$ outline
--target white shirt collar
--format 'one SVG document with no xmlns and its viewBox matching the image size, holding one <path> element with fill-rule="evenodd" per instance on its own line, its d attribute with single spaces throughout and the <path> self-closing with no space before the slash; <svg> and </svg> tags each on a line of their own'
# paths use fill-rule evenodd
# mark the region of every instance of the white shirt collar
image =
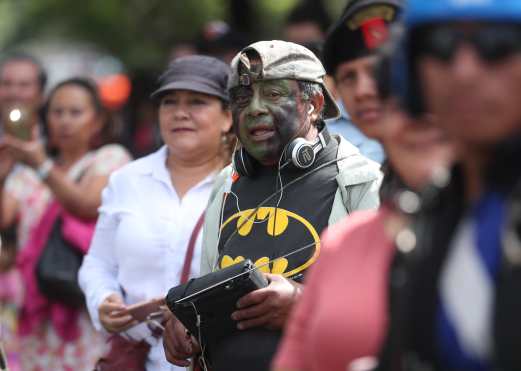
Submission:
<svg viewBox="0 0 521 371">
<path fill-rule="evenodd" d="M 163 145 L 160 149 L 146 157 L 139 168 L 138 167 L 138 172 L 144 175 L 151 175 L 153 178 L 170 186 L 172 186 L 171 178 L 170 173 L 166 165 L 166 162 L 168 154 L 168 149 L 166 145 Z M 213 183 L 214 179 L 218 175 L 219 171 L 213 171 L 199 183 L 192 188 L 195 188 L 204 185 L 208 183 Z"/>
</svg>

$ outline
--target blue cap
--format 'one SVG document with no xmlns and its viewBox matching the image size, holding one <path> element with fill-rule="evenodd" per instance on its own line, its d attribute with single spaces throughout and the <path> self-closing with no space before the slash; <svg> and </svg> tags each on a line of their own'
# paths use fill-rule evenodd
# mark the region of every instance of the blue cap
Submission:
<svg viewBox="0 0 521 371">
<path fill-rule="evenodd" d="M 409 0 L 405 13 L 405 24 L 407 28 L 429 23 L 435 23 L 455 21 L 486 21 L 509 22 L 521 22 L 521 0 Z"/>
<path fill-rule="evenodd" d="M 401 99 L 404 108 L 414 115 L 423 113 L 423 105 L 421 91 L 417 90 L 419 86 L 413 71 L 412 51 L 410 49 L 411 36 L 416 28 L 426 25 L 450 22 L 484 22 L 521 23 L 521 0 L 409 0 L 405 8 L 402 35 L 398 41 L 390 62 L 390 83 L 393 94 Z"/>
</svg>

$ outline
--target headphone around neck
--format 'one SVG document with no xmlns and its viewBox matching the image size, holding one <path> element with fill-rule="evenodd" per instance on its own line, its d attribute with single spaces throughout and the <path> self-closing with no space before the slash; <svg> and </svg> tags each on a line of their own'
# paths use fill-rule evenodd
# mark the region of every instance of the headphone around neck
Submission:
<svg viewBox="0 0 521 371">
<path fill-rule="evenodd" d="M 314 164 L 317 154 L 332 140 L 325 124 L 314 141 L 307 141 L 306 139 L 299 137 L 292 140 L 286 147 L 283 153 L 283 164 L 281 168 L 290 163 L 297 168 L 302 169 L 306 169 L 310 167 Z M 236 172 L 241 176 L 246 176 L 251 177 L 255 175 L 257 167 L 259 166 L 257 162 L 243 147 L 233 153 L 233 166 Z"/>
</svg>

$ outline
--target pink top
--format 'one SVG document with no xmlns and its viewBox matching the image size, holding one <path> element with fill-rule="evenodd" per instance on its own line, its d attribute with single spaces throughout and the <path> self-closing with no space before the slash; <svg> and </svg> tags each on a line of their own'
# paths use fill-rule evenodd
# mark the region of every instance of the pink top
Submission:
<svg viewBox="0 0 521 371">
<path fill-rule="evenodd" d="M 382 208 L 376 211 L 360 211 L 353 214 L 342 222 L 327 230 L 323 237 L 323 254 L 312 268 L 306 279 L 306 284 L 303 295 L 290 320 L 274 363 L 275 367 L 285 369 L 315 371 L 313 370 L 346 371 L 350 363 L 357 358 L 376 355 L 384 336 L 387 323 L 387 276 L 393 253 L 393 244 L 384 231 L 383 221 L 389 213 L 388 209 Z"/>
</svg>

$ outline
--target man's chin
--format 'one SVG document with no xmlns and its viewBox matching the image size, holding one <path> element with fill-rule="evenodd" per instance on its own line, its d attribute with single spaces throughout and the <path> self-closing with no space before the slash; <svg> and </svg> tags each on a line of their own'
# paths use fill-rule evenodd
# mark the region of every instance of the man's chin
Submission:
<svg viewBox="0 0 521 371">
<path fill-rule="evenodd" d="M 380 121 L 374 120 L 376 121 L 365 121 L 358 125 L 356 125 L 361 132 L 366 136 L 372 139 L 374 139 L 381 140 L 381 139 L 383 135 L 383 128 Z"/>
<path fill-rule="evenodd" d="M 251 152 L 246 149 L 251 156 L 258 162 L 262 165 L 270 167 L 278 164 L 280 157 L 280 153 L 259 153 Z"/>
<path fill-rule="evenodd" d="M 261 163 L 262 166 L 269 167 L 274 167 L 278 165 L 278 158 L 276 159 L 270 159 L 256 160 Z"/>
</svg>

